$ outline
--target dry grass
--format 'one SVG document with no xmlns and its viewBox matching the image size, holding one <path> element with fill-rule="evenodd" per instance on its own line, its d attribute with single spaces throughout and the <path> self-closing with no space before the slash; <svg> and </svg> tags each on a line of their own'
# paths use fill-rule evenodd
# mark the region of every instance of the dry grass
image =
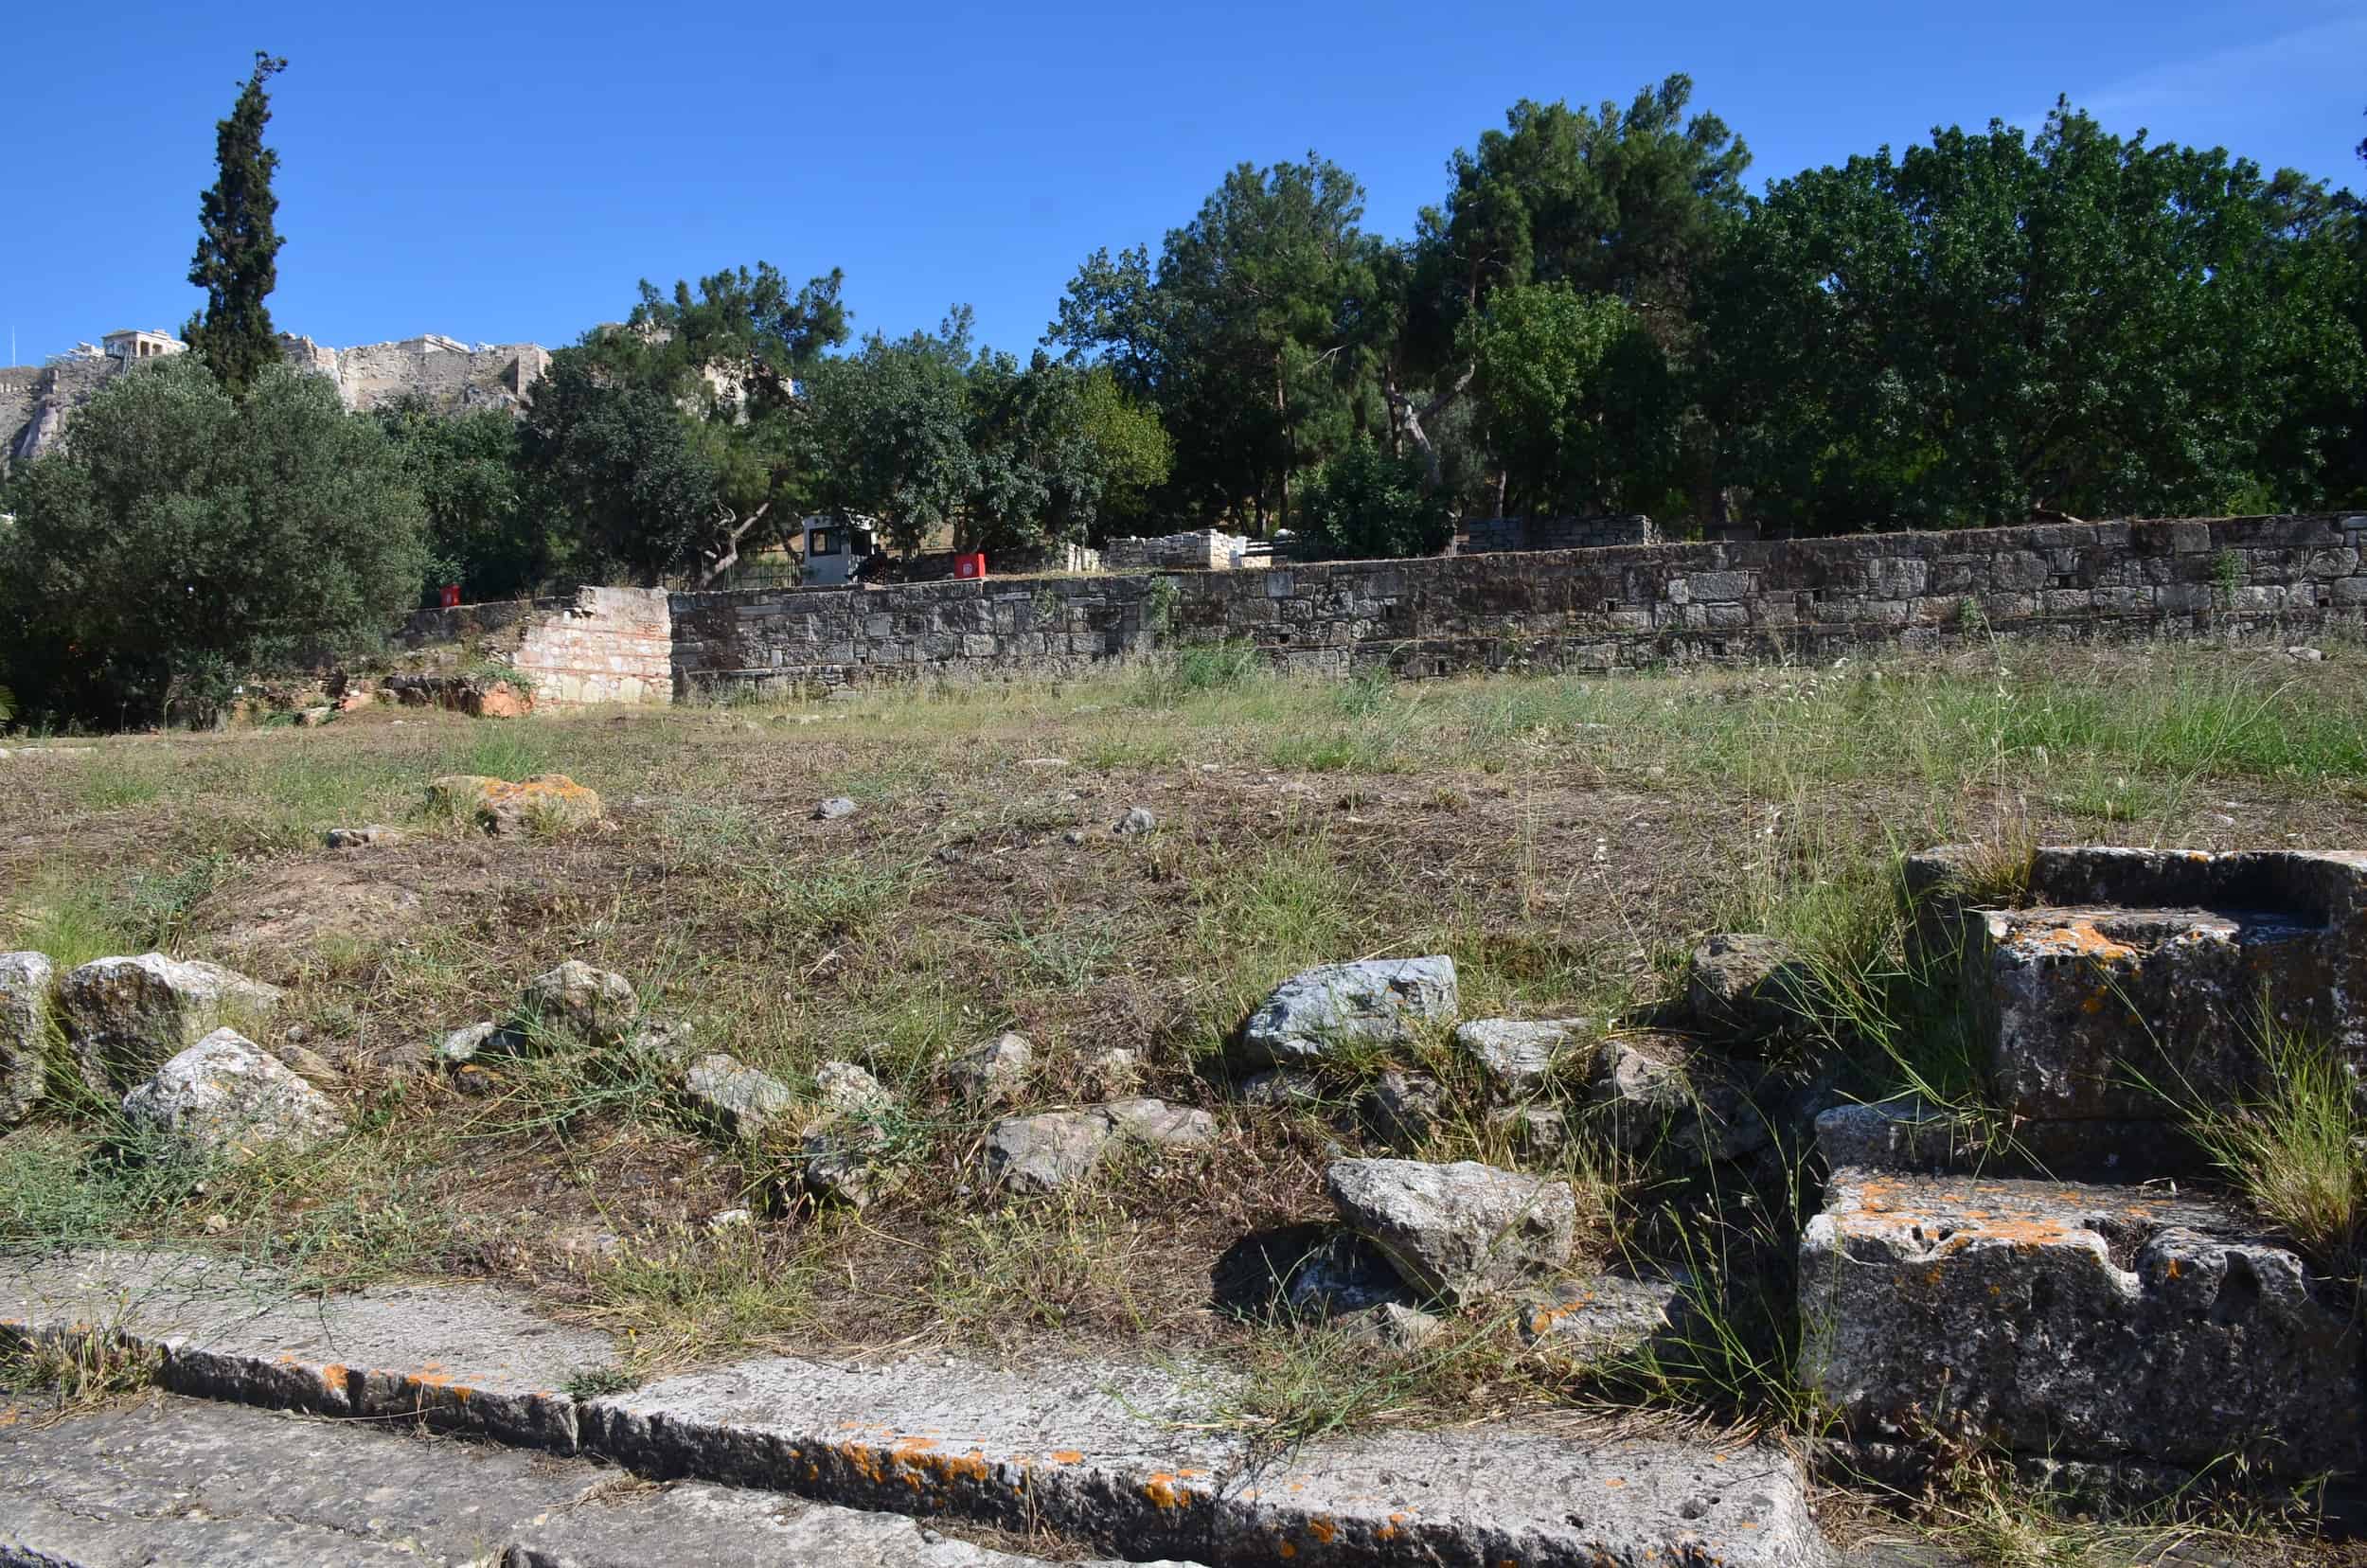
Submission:
<svg viewBox="0 0 2367 1568">
<path fill-rule="evenodd" d="M 1233 1096 L 1223 1043 L 1263 990 L 1307 963 L 1440 951 L 1456 957 L 1468 1013 L 1613 1019 L 1664 991 L 1702 935 L 1746 926 L 1783 932 L 1815 955 L 1820 1025 L 1832 1041 L 1887 1030 L 1889 1073 L 1961 1078 L 1940 1023 L 1903 1017 L 1895 856 L 1944 839 L 1996 843 L 2002 878 L 2032 842 L 2100 838 L 2216 846 L 2367 843 L 2367 686 L 2356 648 L 2304 665 L 2269 650 L 2030 649 L 1988 658 L 1604 679 L 1514 677 L 1413 686 L 1283 684 L 1214 651 L 1085 683 L 493 722 L 382 708 L 317 728 L 106 739 L 96 757 L 11 764 L 0 817 L 5 945 L 43 947 L 62 963 L 149 945 L 228 962 L 292 989 L 289 1023 L 347 1073 L 356 1133 L 327 1149 L 186 1181 L 114 1158 L 104 1115 L 65 1106 L 0 1139 L 0 1244 L 116 1238 L 232 1247 L 334 1285 L 396 1274 L 510 1280 L 621 1336 L 620 1381 L 747 1350 L 963 1344 L 1014 1356 L 1089 1346 L 1236 1356 L 1262 1372 L 1243 1424 L 1279 1436 L 1461 1412 L 1602 1406 L 1606 1381 L 1541 1370 L 1497 1324 L 1463 1323 L 1438 1352 L 1387 1368 L 1273 1321 L 1242 1288 L 1245 1238 L 1290 1236 L 1328 1218 L 1320 1175 L 1336 1142 L 1382 1147 L 1344 1116 L 1382 1063 L 1351 1064 L 1329 1084 L 1330 1111 L 1255 1112 Z M 801 1117 L 763 1143 L 727 1148 L 703 1135 L 649 1076 L 564 1056 L 507 1075 L 480 1097 L 411 1067 L 442 1032 L 507 1011 L 524 979 L 569 956 L 630 975 L 647 1007 L 810 1093 L 823 1062 L 861 1060 L 899 1092 L 903 1188 L 861 1218 L 784 1203 Z M 984 1118 L 950 1094 L 947 1061 L 1007 1027 L 1039 1048 L 1023 1112 L 1078 1102 L 1088 1052 L 1119 1043 L 1142 1054 L 1146 1093 L 1218 1111 L 1224 1132 L 1210 1151 L 1119 1164 L 1062 1201 L 1014 1204 L 983 1184 Z M 1589 1215 L 1582 1264 L 1673 1248 L 1781 1296 L 1789 1176 L 1753 1194 L 1676 1183 L 1587 1150 L 1529 1162 L 1485 1115 L 1469 1066 L 1437 1040 L 1420 1053 L 1445 1092 L 1440 1115 L 1405 1152 L 1532 1163 L 1574 1183 Z M 613 831 L 495 839 L 419 812 L 421 785 L 449 773 L 567 773 L 606 797 Z M 1686 1411 L 1766 1416 L 1786 1377 L 1771 1318 L 1618 1385 Z M 400 846 L 327 852 L 322 829 L 377 820 L 411 829 Z M 1160 825 L 1137 839 L 1109 829 L 1136 804 Z M 857 800 L 851 819 L 812 820 L 827 795 Z M 709 1217 L 743 1206 L 758 1223 L 717 1232 Z"/>
</svg>

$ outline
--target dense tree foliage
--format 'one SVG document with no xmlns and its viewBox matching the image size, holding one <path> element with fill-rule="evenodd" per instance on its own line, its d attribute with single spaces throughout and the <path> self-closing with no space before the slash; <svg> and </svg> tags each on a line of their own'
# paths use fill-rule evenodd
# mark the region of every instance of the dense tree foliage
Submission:
<svg viewBox="0 0 2367 1568">
<path fill-rule="evenodd" d="M 422 508 L 396 449 L 374 421 L 348 417 L 328 381 L 273 365 L 236 401 L 195 355 L 183 355 L 109 383 L 80 414 L 65 450 L 28 466 L 12 486 L 15 523 L 0 539 L 0 652 L 23 709 L 46 718 L 128 724 L 203 718 L 249 672 L 319 651 L 370 645 L 417 599 L 426 564 Z"/>
<path fill-rule="evenodd" d="M 448 415 L 411 396 L 380 407 L 373 417 L 395 448 L 405 473 L 420 496 L 427 521 L 428 582 L 458 585 L 471 603 L 526 596 L 549 577 L 554 561 L 550 535 L 521 469 L 521 431 L 518 419 L 505 409 L 484 407 Z"/>
<path fill-rule="evenodd" d="M 2265 181 L 2256 167 L 2223 153 L 2110 136 L 2087 116 L 2058 107 L 2035 139 L 2000 124 L 1980 134 L 1950 129 L 1895 160 L 1885 151 L 1777 184 L 1740 232 L 1708 316 L 1718 361 L 1715 399 L 1759 512 L 1805 527 L 2012 521 L 2045 507 L 2082 514 L 2218 510 L 2244 500 L 2306 499 L 2331 429 L 2287 423 L 2288 409 L 2356 405 L 2361 367 L 2357 329 L 2341 316 L 2343 256 L 2326 234 L 2331 207 L 2316 186 Z"/>
<path fill-rule="evenodd" d="M 1339 167 L 1311 153 L 1306 163 L 1234 169 L 1190 223 L 1167 234 L 1155 272 L 1145 249 L 1092 256 L 1071 282 L 1048 338 L 1077 359 L 1096 359 L 1129 390 L 1156 406 L 1174 447 L 1168 504 L 1184 511 L 1278 522 L 1288 518 L 1290 481 L 1378 421 L 1371 373 L 1395 320 L 1384 281 L 1392 273 L 1382 242 L 1361 231 L 1363 187 Z"/>
<path fill-rule="evenodd" d="M 726 528 L 716 465 L 699 447 L 675 402 L 656 391 L 604 382 L 590 358 L 568 349 L 553 356 L 549 371 L 538 383 L 522 429 L 521 464 L 538 503 L 553 513 L 567 543 L 561 570 L 577 579 L 597 581 L 619 572 L 650 585 L 697 570 L 703 551 L 714 550 Z"/>
<path fill-rule="evenodd" d="M 209 365 L 220 384 L 241 397 L 266 369 L 283 358 L 265 301 L 276 284 L 276 257 L 284 242 L 276 230 L 276 200 L 272 184 L 279 154 L 263 145 L 262 136 L 271 116 L 265 83 L 286 66 L 286 61 L 258 50 L 253 70 L 228 117 L 217 123 L 217 182 L 202 195 L 202 234 L 187 279 L 206 294 L 205 307 L 183 329 L 187 347 Z"/>
<path fill-rule="evenodd" d="M 872 520 L 904 555 L 951 544 L 1007 561 L 1067 542 L 1205 526 L 1293 531 L 1299 550 L 1336 558 L 1435 551 L 1464 518 L 1646 510 L 1678 532 L 1736 514 L 1794 532 L 1976 525 L 2066 513 L 2093 516 L 2367 504 L 2367 222 L 2352 193 L 2225 153 L 2114 135 L 2064 103 L 2033 136 L 1995 123 L 1745 188 L 1750 151 L 1681 74 L 1595 107 L 1523 99 L 1448 162 L 1444 190 L 1396 243 L 1366 228 L 1364 187 L 1324 157 L 1235 168 L 1159 244 L 1094 252 L 1072 276 L 1038 352 L 976 346 L 964 306 L 933 332 L 851 337 L 839 271 L 796 283 L 768 261 L 640 292 L 628 315 L 560 351 L 519 412 L 396 406 L 341 419 L 326 388 L 284 376 L 266 310 L 278 251 L 266 83 L 284 62 L 259 54 L 218 142 L 192 280 L 207 293 L 187 365 L 123 378 L 74 429 L 65 451 L 6 475 L 9 675 L 28 710 L 144 718 L 201 708 L 238 664 L 360 636 L 380 609 L 442 581 L 480 598 L 608 579 L 705 584 L 817 513 Z M 242 395 L 269 413 L 241 424 L 225 412 Z"/>
<path fill-rule="evenodd" d="M 1308 558 L 1368 560 L 1436 554 L 1452 538 L 1453 525 L 1444 496 L 1428 484 L 1424 463 L 1415 456 L 1393 456 L 1370 442 L 1359 442 L 1326 462 L 1308 484 L 1300 505 L 1297 537 L 1299 552 Z"/>
</svg>

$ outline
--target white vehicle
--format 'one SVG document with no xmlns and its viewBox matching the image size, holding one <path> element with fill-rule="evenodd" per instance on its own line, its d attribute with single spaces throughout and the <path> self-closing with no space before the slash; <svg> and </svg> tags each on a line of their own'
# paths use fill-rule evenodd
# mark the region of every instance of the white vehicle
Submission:
<svg viewBox="0 0 2367 1568">
<path fill-rule="evenodd" d="M 853 581 L 863 561 L 878 553 L 876 529 L 867 518 L 843 522 L 832 516 L 816 516 L 803 519 L 803 567 L 801 586 L 845 586 Z"/>
</svg>

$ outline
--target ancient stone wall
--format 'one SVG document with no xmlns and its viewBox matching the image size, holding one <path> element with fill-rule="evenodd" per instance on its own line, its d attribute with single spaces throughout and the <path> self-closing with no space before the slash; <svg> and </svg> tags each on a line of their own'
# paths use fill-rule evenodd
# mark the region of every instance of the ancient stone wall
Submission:
<svg viewBox="0 0 2367 1568">
<path fill-rule="evenodd" d="M 1225 570 L 1250 547 L 1248 538 L 1211 528 L 1153 537 L 1112 538 L 1105 542 L 1099 553 L 1102 568 L 1114 571 L 1152 569 Z"/>
<path fill-rule="evenodd" d="M 530 680 L 537 705 L 667 703 L 673 698 L 672 633 L 668 596 L 662 590 L 585 587 L 563 610 L 533 616 L 510 662 Z"/>
<path fill-rule="evenodd" d="M 1662 542 L 1661 532 L 1649 517 L 1638 514 L 1585 518 L 1498 518 L 1468 524 L 1458 553 L 1468 555 L 1520 551 L 1539 551 L 1609 547 L 1632 544 L 1656 544 Z"/>
<path fill-rule="evenodd" d="M 1639 545 L 1565 552 L 1313 564 L 1254 571 L 932 583 L 891 589 L 676 595 L 672 600 L 674 676 L 679 692 L 791 689 L 892 679 L 975 680 L 1067 671 L 1177 641 L 1241 639 L 1284 669 L 1339 675 L 1370 669 L 1420 678 L 1503 668 L 1607 669 L 1671 663 L 1830 656 L 1864 645 L 1939 648 L 2001 634 L 2073 638 L 2162 635 L 2300 636 L 2330 625 L 2367 626 L 2367 513 L 2058 525 L 1789 541 Z"/>
<path fill-rule="evenodd" d="M 441 411 L 479 406 L 517 407 L 549 365 L 549 353 L 534 343 L 472 347 L 436 335 L 342 349 L 322 347 L 309 338 L 282 334 L 279 344 L 289 365 L 330 378 L 348 410 L 366 410 L 408 393 L 420 396 Z M 55 447 L 79 409 L 102 383 L 130 367 L 159 362 L 96 354 L 62 356 L 40 367 L 0 367 L 0 456 L 27 460 Z"/>
</svg>

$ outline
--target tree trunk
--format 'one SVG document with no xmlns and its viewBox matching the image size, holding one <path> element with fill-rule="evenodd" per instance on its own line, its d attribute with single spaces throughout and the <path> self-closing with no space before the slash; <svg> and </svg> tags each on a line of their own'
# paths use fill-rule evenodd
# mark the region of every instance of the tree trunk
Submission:
<svg viewBox="0 0 2367 1568">
<path fill-rule="evenodd" d="M 747 517 L 730 527 L 723 551 L 700 573 L 697 586 L 706 588 L 739 561 L 739 543 L 767 515 L 773 503 L 769 499 Z"/>
<path fill-rule="evenodd" d="M 1443 464 L 1432 438 L 1425 428 L 1424 420 L 1437 418 L 1467 389 L 1476 374 L 1476 363 L 1467 365 L 1456 379 L 1418 410 L 1392 379 L 1384 384 L 1384 396 L 1395 417 L 1393 423 L 1413 440 L 1425 461 L 1425 490 L 1433 492 L 1443 487 Z"/>
</svg>

